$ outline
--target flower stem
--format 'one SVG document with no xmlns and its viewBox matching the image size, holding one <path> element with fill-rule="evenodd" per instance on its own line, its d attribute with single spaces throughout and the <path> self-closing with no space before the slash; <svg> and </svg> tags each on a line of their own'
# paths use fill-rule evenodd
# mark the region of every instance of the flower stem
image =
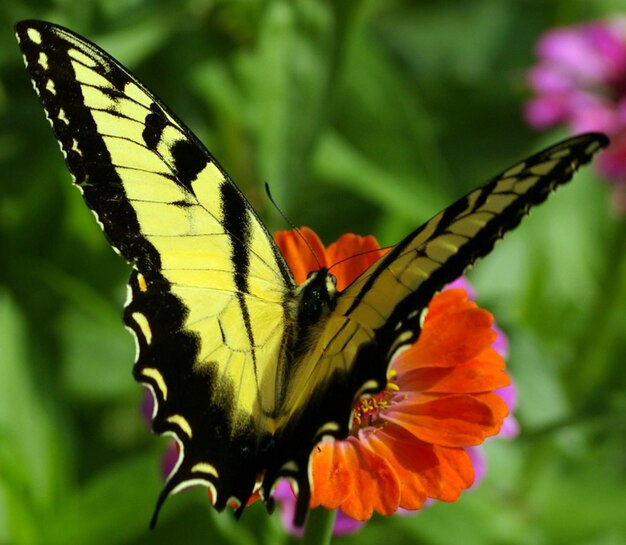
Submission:
<svg viewBox="0 0 626 545">
<path fill-rule="evenodd" d="M 336 515 L 336 510 L 329 510 L 322 508 L 316 508 L 309 512 L 305 526 L 302 541 L 302 545 L 325 545 L 330 544 Z"/>
</svg>

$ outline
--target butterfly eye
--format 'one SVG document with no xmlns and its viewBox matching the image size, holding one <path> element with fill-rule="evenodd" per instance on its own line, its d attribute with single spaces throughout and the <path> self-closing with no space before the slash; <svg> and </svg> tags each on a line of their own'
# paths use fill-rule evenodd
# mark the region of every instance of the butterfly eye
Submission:
<svg viewBox="0 0 626 545">
<path fill-rule="evenodd" d="M 330 273 L 329 272 L 328 276 L 334 287 L 335 285 L 335 288 L 337 284 L 337 280 L 336 276 Z"/>
</svg>

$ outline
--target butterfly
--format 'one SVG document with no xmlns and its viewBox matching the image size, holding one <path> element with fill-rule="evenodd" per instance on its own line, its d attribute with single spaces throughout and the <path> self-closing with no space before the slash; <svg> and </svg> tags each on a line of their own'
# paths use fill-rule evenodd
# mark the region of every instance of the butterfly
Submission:
<svg viewBox="0 0 626 545">
<path fill-rule="evenodd" d="M 216 160 L 174 113 L 132 74 L 98 46 L 62 26 L 40 21 L 21 21 L 15 28 L 29 75 L 58 140 L 75 183 L 114 249 L 132 266 L 124 321 L 138 343 L 133 377 L 151 390 L 156 402 L 152 422 L 154 433 L 174 435 L 181 454 L 159 497 L 152 524 L 167 496 L 195 483 L 207 486 L 215 509 L 234 504 L 238 516 L 255 490 L 270 507 L 274 485 L 282 478 L 290 479 L 298 494 L 295 523 L 303 524 L 311 496 L 309 468 L 312 450 L 323 437 L 346 438 L 354 401 L 364 394 L 378 392 L 386 386 L 388 365 L 397 351 L 415 342 L 420 333 L 420 318 L 433 295 L 491 249 L 504 233 L 516 227 L 531 207 L 543 202 L 551 191 L 571 178 L 575 170 L 609 142 L 604 135 L 592 133 L 572 137 L 512 166 L 446 208 L 401 241 L 339 293 L 332 274 L 322 267 L 299 286 L 258 215 Z"/>
</svg>

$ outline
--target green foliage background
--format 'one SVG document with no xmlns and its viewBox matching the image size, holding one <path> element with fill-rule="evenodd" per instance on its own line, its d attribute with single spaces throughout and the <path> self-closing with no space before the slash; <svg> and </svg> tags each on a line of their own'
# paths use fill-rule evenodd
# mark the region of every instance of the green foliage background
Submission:
<svg viewBox="0 0 626 545">
<path fill-rule="evenodd" d="M 343 232 L 374 233 L 384 245 L 395 242 L 459 195 L 516 161 L 565 134 L 535 134 L 522 122 L 521 107 L 528 94 L 523 73 L 533 62 L 533 44 L 541 33 L 553 26 L 614 14 L 621 1 L 477 0 L 473 1 L 293 0 L 93 0 L 84 2 L 3 0 L 0 12 L 0 544 L 288 543 L 277 515 L 269 517 L 259 504 L 248 510 L 238 524 L 229 513 L 215 514 L 201 488 L 169 499 L 155 532 L 146 529 L 161 482 L 159 463 L 166 440 L 151 437 L 139 413 L 142 392 L 130 376 L 135 346 L 119 320 L 129 268 L 110 250 L 70 179 L 24 70 L 11 26 L 22 18 L 41 18 L 61 23 L 94 40 L 138 74 L 201 137 L 273 228 L 286 228 L 264 195 L 262 183 L 269 182 L 275 199 L 295 224 L 312 226 L 328 244 Z M 522 433 L 517 441 L 488 443 L 489 469 L 486 480 L 455 504 L 433 505 L 417 515 L 373 519 L 359 534 L 336 540 L 343 543 L 502 544 L 573 544 L 616 545 L 626 543 L 626 372 L 626 225 L 609 211 L 608 187 L 588 168 L 542 207 L 471 273 L 481 304 L 491 310 L 511 340 L 510 368 L 519 386 Z"/>
</svg>

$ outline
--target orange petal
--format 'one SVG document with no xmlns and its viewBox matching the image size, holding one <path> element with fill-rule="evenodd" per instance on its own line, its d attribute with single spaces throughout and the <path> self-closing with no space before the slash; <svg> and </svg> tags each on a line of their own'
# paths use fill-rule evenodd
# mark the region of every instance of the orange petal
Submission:
<svg viewBox="0 0 626 545">
<path fill-rule="evenodd" d="M 347 463 L 346 448 L 340 444 L 344 442 L 335 441 L 328 439 L 318 444 L 313 453 L 312 462 L 313 487 L 311 501 L 312 508 L 322 505 L 329 509 L 335 509 L 344 502 L 350 493 L 351 480 L 350 469 Z"/>
<path fill-rule="evenodd" d="M 398 373 L 405 373 L 418 367 L 451 366 L 478 356 L 484 349 L 490 347 L 497 337 L 491 327 L 493 319 L 491 314 L 470 302 L 457 299 L 459 294 L 465 294 L 464 290 L 456 289 L 443 292 L 435 296 L 431 304 L 422 330 L 417 342 L 408 349 L 400 353 L 391 364 Z M 432 317 L 430 310 L 435 302 L 436 314 Z M 441 299 L 452 304 L 441 307 Z"/>
<path fill-rule="evenodd" d="M 328 262 L 332 268 L 332 273 L 337 279 L 337 290 L 342 291 L 349 285 L 364 271 L 378 259 L 388 251 L 387 249 L 381 250 L 377 240 L 371 235 L 365 237 L 352 234 L 343 234 L 336 242 L 331 244 L 326 250 Z"/>
<path fill-rule="evenodd" d="M 464 448 L 452 448 L 435 446 L 434 450 L 439 462 L 442 475 L 442 488 L 437 499 L 450 502 L 457 500 L 463 490 L 469 488 L 472 484 L 474 480 L 474 469 L 470 458 Z"/>
<path fill-rule="evenodd" d="M 400 487 L 396 474 L 385 459 L 368 450 L 355 437 L 348 437 L 345 441 L 326 442 L 320 443 L 321 449 L 314 454 L 312 463 L 313 487 L 311 506 L 322 505 L 330 510 L 339 507 L 345 514 L 356 520 L 368 520 L 374 511 L 387 515 L 394 513 L 398 509 L 400 494 Z M 324 450 L 334 450 L 330 453 Z"/>
<path fill-rule="evenodd" d="M 502 357 L 492 348 L 485 349 L 475 358 L 450 367 L 421 367 L 397 376 L 397 384 L 401 391 L 433 393 L 475 393 L 491 391 L 509 384 L 511 380 L 505 370 L 505 363 Z"/>
<path fill-rule="evenodd" d="M 486 437 L 497 434 L 504 418 L 508 411 L 506 405 L 500 397 L 491 393 L 471 395 L 446 395 L 442 396 L 405 394 L 405 399 L 401 402 L 392 405 L 385 411 L 383 418 L 402 427 L 419 439 L 433 444 L 453 447 L 472 446 L 480 444 Z"/>
<path fill-rule="evenodd" d="M 466 309 L 477 308 L 477 304 L 469 299 L 467 291 L 461 288 L 451 288 L 437 293 L 431 300 L 428 306 L 428 318 L 432 320 L 439 317 L 442 314 L 448 313 L 452 310 L 462 310 Z"/>
<path fill-rule="evenodd" d="M 489 405 L 494 415 L 495 420 L 497 424 L 497 430 L 495 434 L 499 433 L 502 422 L 509 414 L 509 408 L 503 398 L 494 392 L 483 392 L 485 393 L 475 394 L 475 398 L 479 399 L 480 401 Z M 506 376 L 508 377 L 510 383 L 510 377 Z"/>
<path fill-rule="evenodd" d="M 300 284 L 306 280 L 310 272 L 318 270 L 321 267 L 327 267 L 327 263 L 325 249 L 323 244 L 315 232 L 307 227 L 300 227 L 299 232 L 294 230 L 286 231 L 277 231 L 274 236 L 274 239 L 291 270 L 297 284 Z"/>
<path fill-rule="evenodd" d="M 370 449 L 388 460 L 398 477 L 400 485 L 400 500 L 399 507 L 412 510 L 420 509 L 428 497 L 437 497 L 441 489 L 441 470 L 433 445 L 417 440 L 411 435 L 399 427 L 389 425 L 368 434 L 361 433 L 359 437 Z"/>
</svg>

